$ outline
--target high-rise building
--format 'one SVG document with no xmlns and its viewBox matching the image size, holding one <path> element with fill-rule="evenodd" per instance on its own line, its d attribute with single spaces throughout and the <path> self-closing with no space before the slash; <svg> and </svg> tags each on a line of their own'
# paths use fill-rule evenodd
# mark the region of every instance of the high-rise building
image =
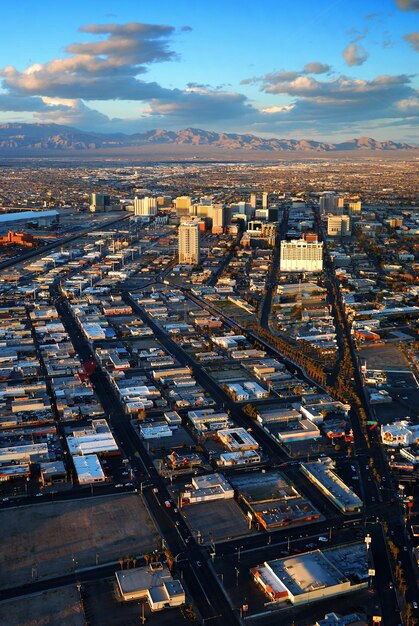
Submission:
<svg viewBox="0 0 419 626">
<path fill-rule="evenodd" d="M 158 196 L 157 199 L 157 204 L 159 208 L 169 208 L 171 205 L 172 200 L 171 196 L 167 196 L 163 195 L 165 196 Z"/>
<path fill-rule="evenodd" d="M 253 192 L 250 196 L 250 204 L 253 209 L 256 209 L 257 201 L 257 195 L 254 193 Z"/>
<path fill-rule="evenodd" d="M 211 206 L 210 210 L 208 212 L 208 216 L 212 218 L 212 229 L 223 229 L 225 226 L 225 208 L 223 204 L 216 204 Z"/>
<path fill-rule="evenodd" d="M 134 202 L 134 214 L 137 216 L 155 216 L 157 213 L 157 199 L 152 197 L 145 197 L 141 198 L 135 197 Z"/>
<path fill-rule="evenodd" d="M 320 198 L 319 202 L 320 208 L 320 213 L 323 214 L 328 213 L 332 213 L 336 214 L 338 210 L 338 199 L 335 193 L 329 192 L 325 192 Z M 341 213 L 343 207 L 339 207 Z"/>
<path fill-rule="evenodd" d="M 110 209 L 110 196 L 107 194 L 93 193 L 91 196 L 90 212 L 105 212 Z"/>
<path fill-rule="evenodd" d="M 189 215 L 190 209 L 192 205 L 192 201 L 190 196 L 180 196 L 176 198 L 175 198 L 174 202 L 176 209 L 176 213 L 178 216 L 182 216 Z"/>
<path fill-rule="evenodd" d="M 299 240 L 281 241 L 280 258 L 280 271 L 285 272 L 321 272 L 323 268 L 323 243 L 310 243 L 302 239 Z"/>
<path fill-rule="evenodd" d="M 348 206 L 348 213 L 350 216 L 358 214 L 361 214 L 362 204 L 361 200 L 357 200 L 355 201 L 349 201 Z"/>
<path fill-rule="evenodd" d="M 268 207 L 268 194 L 267 192 L 263 192 L 262 197 L 262 207 L 263 209 L 267 209 Z"/>
<path fill-rule="evenodd" d="M 328 236 L 346 236 L 351 234 L 351 218 L 347 215 L 339 215 L 335 216 L 333 215 L 328 217 L 327 224 L 327 232 Z"/>
<path fill-rule="evenodd" d="M 178 232 L 178 242 L 179 264 L 194 265 L 198 265 L 200 258 L 200 227 L 198 221 L 190 220 L 189 221 L 185 221 L 180 224 Z"/>
</svg>

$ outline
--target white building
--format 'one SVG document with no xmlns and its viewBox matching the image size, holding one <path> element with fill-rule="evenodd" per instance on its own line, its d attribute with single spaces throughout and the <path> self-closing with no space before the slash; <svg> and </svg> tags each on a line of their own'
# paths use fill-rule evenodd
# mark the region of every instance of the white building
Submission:
<svg viewBox="0 0 419 626">
<path fill-rule="evenodd" d="M 394 423 L 381 426 L 381 439 L 383 444 L 393 446 L 395 445 L 406 446 L 419 443 L 419 425 L 414 425 L 405 420 L 402 420 Z"/>
<path fill-rule="evenodd" d="M 323 268 L 323 243 L 314 242 L 310 243 L 302 239 L 301 240 L 281 241 L 280 271 L 285 272 L 321 272 Z"/>
<path fill-rule="evenodd" d="M 157 199 L 152 197 L 147 197 L 141 198 L 135 197 L 134 202 L 134 214 L 137 216 L 155 216 L 157 213 Z"/>
<path fill-rule="evenodd" d="M 327 230 L 328 236 L 346 236 L 351 234 L 351 218 L 347 215 L 342 215 L 340 216 L 329 216 L 327 222 Z"/>
<path fill-rule="evenodd" d="M 199 263 L 200 257 L 200 236 L 199 223 L 191 220 L 192 221 L 186 221 L 180 224 L 178 234 L 179 264 L 190 265 L 195 265 Z"/>
</svg>

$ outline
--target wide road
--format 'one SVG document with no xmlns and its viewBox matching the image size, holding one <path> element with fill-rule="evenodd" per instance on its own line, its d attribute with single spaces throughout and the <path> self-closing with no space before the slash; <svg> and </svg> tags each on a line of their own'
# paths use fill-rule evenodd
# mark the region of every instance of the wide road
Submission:
<svg viewBox="0 0 419 626">
<path fill-rule="evenodd" d="M 184 555 L 180 567 L 187 586 L 203 619 L 208 620 L 217 625 L 237 623 L 237 616 L 228 603 L 218 582 L 214 577 L 208 565 L 208 553 L 194 541 L 181 515 L 174 507 L 166 508 L 165 501 L 170 500 L 171 496 L 167 489 L 165 481 L 161 478 L 151 461 L 143 443 L 124 413 L 119 400 L 105 372 L 98 367 L 90 378 L 96 392 L 110 421 L 125 457 L 129 459 L 131 466 L 137 474 L 136 483 L 173 556 Z M 93 357 L 93 352 L 73 316 L 69 304 L 61 295 L 56 282 L 51 290 L 57 310 L 77 352 L 83 362 Z"/>
</svg>

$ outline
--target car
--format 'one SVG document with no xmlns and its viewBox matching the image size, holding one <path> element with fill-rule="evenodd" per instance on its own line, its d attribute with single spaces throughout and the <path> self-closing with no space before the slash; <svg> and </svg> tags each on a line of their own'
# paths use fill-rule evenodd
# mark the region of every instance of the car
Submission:
<svg viewBox="0 0 419 626">
<path fill-rule="evenodd" d="M 318 541 L 323 542 L 328 542 L 328 539 L 327 538 L 323 536 L 319 536 L 318 539 Z"/>
<path fill-rule="evenodd" d="M 170 508 L 171 506 L 171 505 L 170 501 L 166 500 L 165 503 L 166 508 Z"/>
<path fill-rule="evenodd" d="M 389 584 L 389 589 L 393 590 L 391 589 L 393 589 L 393 584 L 391 581 Z"/>
<path fill-rule="evenodd" d="M 196 563 L 197 566 L 199 567 L 203 566 L 202 565 L 201 561 L 197 560 Z"/>
<path fill-rule="evenodd" d="M 124 485 L 120 483 L 116 484 L 115 483 L 115 488 L 120 489 L 118 488 L 123 488 Z"/>
<path fill-rule="evenodd" d="M 418 609 L 418 604 L 415 600 L 414 602 L 413 600 L 412 605 L 414 609 Z"/>
<path fill-rule="evenodd" d="M 408 550 L 407 546 L 403 546 L 403 549 L 406 553 Z"/>
<path fill-rule="evenodd" d="M 36 495 L 35 493 L 35 497 L 41 497 L 45 494 L 41 493 L 37 493 Z"/>
</svg>

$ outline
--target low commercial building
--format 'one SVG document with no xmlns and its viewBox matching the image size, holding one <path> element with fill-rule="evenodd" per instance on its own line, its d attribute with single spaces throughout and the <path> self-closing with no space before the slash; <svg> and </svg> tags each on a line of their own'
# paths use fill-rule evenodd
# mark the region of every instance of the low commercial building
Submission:
<svg viewBox="0 0 419 626">
<path fill-rule="evenodd" d="M 402 420 L 394 423 L 381 426 L 381 439 L 383 444 L 393 446 L 397 445 L 404 446 L 408 446 L 414 444 L 419 444 L 419 425 L 414 425 L 406 420 Z"/>
<path fill-rule="evenodd" d="M 92 420 L 90 427 L 75 429 L 71 435 L 66 437 L 70 453 L 73 457 L 75 456 L 91 454 L 115 454 L 120 451 L 114 437 L 110 430 L 108 425 L 105 419 Z"/>
<path fill-rule="evenodd" d="M 368 573 L 366 548 L 362 560 L 357 566 L 352 561 L 348 571 L 347 567 L 339 566 L 335 559 L 331 559 L 328 552 L 323 552 L 319 550 L 266 562 L 261 566 L 252 568 L 251 572 L 256 582 L 273 602 L 286 602 L 295 605 L 302 605 L 318 600 L 323 600 L 329 597 L 335 597 L 350 592 L 357 591 L 368 586 Z M 350 546 L 347 550 L 353 550 L 355 546 Z M 361 552 L 361 546 L 357 551 Z"/>
<path fill-rule="evenodd" d="M 219 458 L 217 461 L 217 465 L 221 467 L 232 467 L 252 465 L 256 465 L 261 462 L 261 457 L 259 453 L 253 450 L 245 450 L 237 452 L 231 452 L 221 453 Z"/>
<path fill-rule="evenodd" d="M 90 454 L 85 456 L 74 456 L 73 459 L 74 466 L 77 474 L 77 479 L 80 485 L 86 485 L 105 481 L 106 477 L 101 466 L 98 456 L 94 454 Z"/>
<path fill-rule="evenodd" d="M 225 429 L 217 431 L 217 435 L 220 440 L 230 452 L 238 452 L 250 450 L 259 450 L 259 444 L 245 428 L 240 427 L 238 428 Z"/>
<path fill-rule="evenodd" d="M 218 473 L 202 476 L 193 476 L 190 487 L 183 492 L 180 499 L 182 505 L 221 499 L 230 499 L 234 497 L 234 490 L 225 478 Z"/>
<path fill-rule="evenodd" d="M 361 510 L 364 502 L 331 470 L 335 467 L 332 459 L 328 457 L 324 457 L 312 462 L 304 463 L 300 465 L 302 471 L 315 486 L 343 513 L 353 513 Z"/>
<path fill-rule="evenodd" d="M 118 588 L 122 601 L 135 601 L 146 599 L 152 611 L 158 611 L 165 608 L 178 607 L 185 603 L 185 592 L 180 581 L 172 577 L 168 568 L 160 564 L 154 564 L 150 566 L 133 569 L 117 571 L 115 574 Z"/>
</svg>

